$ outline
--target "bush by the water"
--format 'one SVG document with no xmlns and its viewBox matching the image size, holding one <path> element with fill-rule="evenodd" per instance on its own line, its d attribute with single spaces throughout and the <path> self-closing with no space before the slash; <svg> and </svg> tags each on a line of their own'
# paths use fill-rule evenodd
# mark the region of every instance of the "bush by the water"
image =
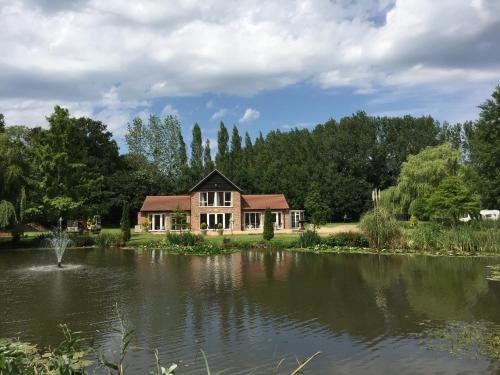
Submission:
<svg viewBox="0 0 500 375">
<path fill-rule="evenodd" d="M 313 231 L 307 230 L 300 235 L 298 242 L 299 247 L 304 248 L 312 247 L 320 243 L 321 243 L 321 238 L 318 233 L 317 233 Z"/>
<path fill-rule="evenodd" d="M 493 221 L 477 221 L 473 222 L 457 224 L 449 227 L 441 225 L 437 223 L 421 223 L 411 231 L 409 233 L 407 241 L 408 247 L 418 250 L 425 251 L 441 251 L 466 253 L 473 252 L 489 252 L 491 253 L 500 252 L 500 223 Z"/>
<path fill-rule="evenodd" d="M 124 241 L 121 234 L 103 233 L 98 234 L 100 235 L 95 236 L 94 241 L 96 246 L 99 248 L 104 249 L 102 248 L 118 247 L 122 246 L 124 243 Z"/>
<path fill-rule="evenodd" d="M 380 208 L 375 208 L 362 216 L 360 223 L 360 226 L 366 235 L 370 246 L 378 249 L 389 248 L 393 248 L 399 245 L 402 233 L 397 220 L 389 213 L 385 210 Z"/>
<path fill-rule="evenodd" d="M 332 247 L 368 247 L 369 245 L 368 240 L 364 234 L 356 232 L 344 232 L 332 235 L 331 235 L 323 239 L 322 243 Z"/>
<path fill-rule="evenodd" d="M 166 238 L 169 243 L 173 245 L 190 246 L 194 246 L 203 242 L 204 240 L 203 236 L 197 235 L 191 232 L 185 231 L 187 232 L 173 233 L 169 232 L 166 234 Z"/>
<path fill-rule="evenodd" d="M 71 246 L 76 247 L 87 247 L 94 246 L 95 244 L 95 236 L 92 235 L 88 233 L 77 233 L 79 234 L 74 233 L 76 234 L 71 234 L 70 237 L 72 244 Z"/>
</svg>

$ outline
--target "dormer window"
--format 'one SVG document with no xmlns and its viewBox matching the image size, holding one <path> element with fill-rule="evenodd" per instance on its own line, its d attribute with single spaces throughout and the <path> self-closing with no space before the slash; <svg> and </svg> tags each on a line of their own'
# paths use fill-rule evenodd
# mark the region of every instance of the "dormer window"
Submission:
<svg viewBox="0 0 500 375">
<path fill-rule="evenodd" d="M 232 207 L 232 192 L 219 192 L 202 191 L 200 194 L 200 207 Z"/>
</svg>

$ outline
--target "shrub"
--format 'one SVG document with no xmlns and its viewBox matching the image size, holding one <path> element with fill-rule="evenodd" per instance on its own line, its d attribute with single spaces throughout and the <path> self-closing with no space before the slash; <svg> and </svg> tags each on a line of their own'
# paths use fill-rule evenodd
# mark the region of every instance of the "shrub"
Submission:
<svg viewBox="0 0 500 375">
<path fill-rule="evenodd" d="M 365 235 L 361 233 L 355 232 L 343 232 L 334 235 L 330 235 L 329 237 L 323 239 L 322 243 L 323 243 L 331 247 L 339 246 L 342 247 L 368 247 L 369 245 L 368 241 Z"/>
<path fill-rule="evenodd" d="M 408 243 L 409 246 L 418 250 L 431 251 L 463 252 L 488 252 L 495 253 L 500 251 L 500 225 L 493 222 L 474 221 L 470 223 L 459 224 L 449 227 L 435 223 L 427 223 L 418 225 L 414 230 L 410 232 Z"/>
<path fill-rule="evenodd" d="M 398 245 L 401 238 L 401 231 L 398 222 L 386 211 L 380 208 L 376 208 L 363 215 L 360 222 L 360 226 L 366 235 L 370 246 L 378 249 L 387 248 L 392 248 Z"/>
<path fill-rule="evenodd" d="M 199 244 L 203 242 L 203 237 L 190 232 L 172 233 L 168 232 L 166 235 L 167 242 L 173 245 L 189 246 L 193 246 Z"/>
<path fill-rule="evenodd" d="M 314 231 L 307 230 L 301 234 L 298 241 L 298 245 L 302 248 L 306 248 L 315 246 L 316 245 L 321 243 L 321 237 Z"/>
<path fill-rule="evenodd" d="M 95 243 L 95 237 L 87 233 L 82 233 L 84 234 L 72 234 L 71 233 L 70 238 L 72 242 L 72 246 L 77 247 L 84 247 L 93 246 Z"/>
<path fill-rule="evenodd" d="M 272 221 L 272 214 L 270 208 L 266 208 L 264 215 L 264 221 L 263 238 L 267 241 L 271 240 L 274 236 L 274 229 Z"/>
<path fill-rule="evenodd" d="M 200 228 L 203 230 L 207 229 L 207 223 L 203 222 L 205 223 L 201 223 Z"/>
<path fill-rule="evenodd" d="M 120 234 L 105 233 L 101 233 L 95 237 L 95 245 L 99 248 L 103 249 L 106 248 L 115 247 L 119 247 L 122 245 L 123 239 Z"/>
<path fill-rule="evenodd" d="M 411 228 L 415 228 L 418 224 L 418 220 L 416 216 L 414 215 L 412 215 L 409 220 L 409 225 Z"/>
<path fill-rule="evenodd" d="M 408 246 L 418 250 L 429 251 L 436 250 L 439 248 L 439 244 L 441 235 L 441 228 L 438 224 L 434 223 L 427 223 L 419 225 L 412 230 L 409 236 Z"/>
</svg>

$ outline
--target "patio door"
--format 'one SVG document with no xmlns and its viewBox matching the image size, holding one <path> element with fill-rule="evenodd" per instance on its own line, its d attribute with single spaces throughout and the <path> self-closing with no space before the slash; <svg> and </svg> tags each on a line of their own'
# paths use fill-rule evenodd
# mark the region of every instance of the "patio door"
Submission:
<svg viewBox="0 0 500 375">
<path fill-rule="evenodd" d="M 164 214 L 155 213 L 150 215 L 151 226 L 151 230 L 153 231 L 157 231 L 164 230 Z"/>
<path fill-rule="evenodd" d="M 217 229 L 219 223 L 222 224 L 223 228 L 225 229 L 229 229 L 231 228 L 232 220 L 232 214 L 230 213 L 207 213 L 207 214 L 201 214 L 200 217 L 200 222 L 206 222 L 203 220 L 208 220 L 207 225 L 208 229 Z"/>
<path fill-rule="evenodd" d="M 282 219 L 281 212 L 272 212 L 272 219 L 273 225 L 275 229 L 281 229 L 282 227 Z"/>
<path fill-rule="evenodd" d="M 304 211 L 302 210 L 294 210 L 290 212 L 291 214 L 291 227 L 292 229 L 296 229 L 300 228 L 300 223 L 303 219 L 304 221 Z"/>
</svg>

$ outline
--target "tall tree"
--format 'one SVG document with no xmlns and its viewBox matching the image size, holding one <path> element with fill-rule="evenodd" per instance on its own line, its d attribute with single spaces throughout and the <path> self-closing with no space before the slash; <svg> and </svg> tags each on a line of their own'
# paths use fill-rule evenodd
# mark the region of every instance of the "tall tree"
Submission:
<svg viewBox="0 0 500 375">
<path fill-rule="evenodd" d="M 6 128 L 4 115 L 1 112 L 0 114 L 0 133 L 1 133 L 5 132 L 5 128 Z"/>
<path fill-rule="evenodd" d="M 500 207 L 500 86 L 499 84 L 488 100 L 480 106 L 481 111 L 479 120 L 474 125 L 470 135 L 470 155 L 472 164 L 479 178 L 478 190 L 480 190 L 482 206 L 491 209 Z"/>
<path fill-rule="evenodd" d="M 203 149 L 201 129 L 197 122 L 193 127 L 192 133 L 191 152 L 190 164 L 193 182 L 195 182 L 201 179 L 203 174 Z"/>
<path fill-rule="evenodd" d="M 382 191 L 380 205 L 385 209 L 389 211 L 395 208 L 397 213 L 405 215 L 412 214 L 417 216 L 422 215 L 424 202 L 433 192 L 437 188 L 444 178 L 451 176 L 457 176 L 461 170 L 459 165 L 460 155 L 459 151 L 454 149 L 448 144 L 444 144 L 438 146 L 428 147 L 416 155 L 410 155 L 407 161 L 403 163 L 397 183 L 394 187 Z"/>
<path fill-rule="evenodd" d="M 211 156 L 211 149 L 210 140 L 206 138 L 205 145 L 203 152 L 203 155 L 204 173 L 207 174 L 211 172 L 214 168 L 214 163 Z"/>
<path fill-rule="evenodd" d="M 307 195 L 305 199 L 305 208 L 310 222 L 313 226 L 313 231 L 315 232 L 317 227 L 326 224 L 326 223 L 330 216 L 329 207 L 325 204 L 320 192 L 319 187 L 316 183 L 312 183 L 309 189 L 309 193 Z"/>
<path fill-rule="evenodd" d="M 143 123 L 142 119 L 139 117 L 135 117 L 132 122 L 127 124 L 127 133 L 125 136 L 126 142 L 128 147 L 128 151 L 130 154 L 147 155 L 147 133 L 148 129 Z"/>
<path fill-rule="evenodd" d="M 47 130 L 38 128 L 33 130 L 31 140 L 31 161 L 33 168 L 32 174 L 34 182 L 34 189 L 27 213 L 36 217 L 43 223 L 53 222 L 61 216 L 68 217 L 87 217 L 97 213 L 103 214 L 102 210 L 106 195 L 104 188 L 107 175 L 112 173 L 119 160 L 118 148 L 111 134 L 101 122 L 86 118 L 71 118 L 67 109 L 56 106 L 53 113 L 47 119 L 50 125 Z"/>
<path fill-rule="evenodd" d="M 438 219 L 450 219 L 455 222 L 458 222 L 459 218 L 468 214 L 474 217 L 479 214 L 480 203 L 480 199 L 479 195 L 473 193 L 471 189 L 465 183 L 462 176 L 448 176 L 442 180 L 439 185 L 426 200 L 425 205 L 428 211 L 430 217 Z"/>
<path fill-rule="evenodd" d="M 215 158 L 215 162 L 216 168 L 220 170 L 221 172 L 226 174 L 228 171 L 229 163 L 228 158 L 229 150 L 228 146 L 229 136 L 227 129 L 222 121 L 221 121 L 217 139 L 217 153 Z"/>
<path fill-rule="evenodd" d="M 239 184 L 241 179 L 242 150 L 241 145 L 242 139 L 236 126 L 233 126 L 231 138 L 231 147 L 229 159 L 229 177 L 235 180 L 235 182 Z"/>
<path fill-rule="evenodd" d="M 178 192 L 183 193 L 191 187 L 191 174 L 187 157 L 186 145 L 182 135 L 179 131 L 179 165 L 178 188 Z"/>
</svg>

